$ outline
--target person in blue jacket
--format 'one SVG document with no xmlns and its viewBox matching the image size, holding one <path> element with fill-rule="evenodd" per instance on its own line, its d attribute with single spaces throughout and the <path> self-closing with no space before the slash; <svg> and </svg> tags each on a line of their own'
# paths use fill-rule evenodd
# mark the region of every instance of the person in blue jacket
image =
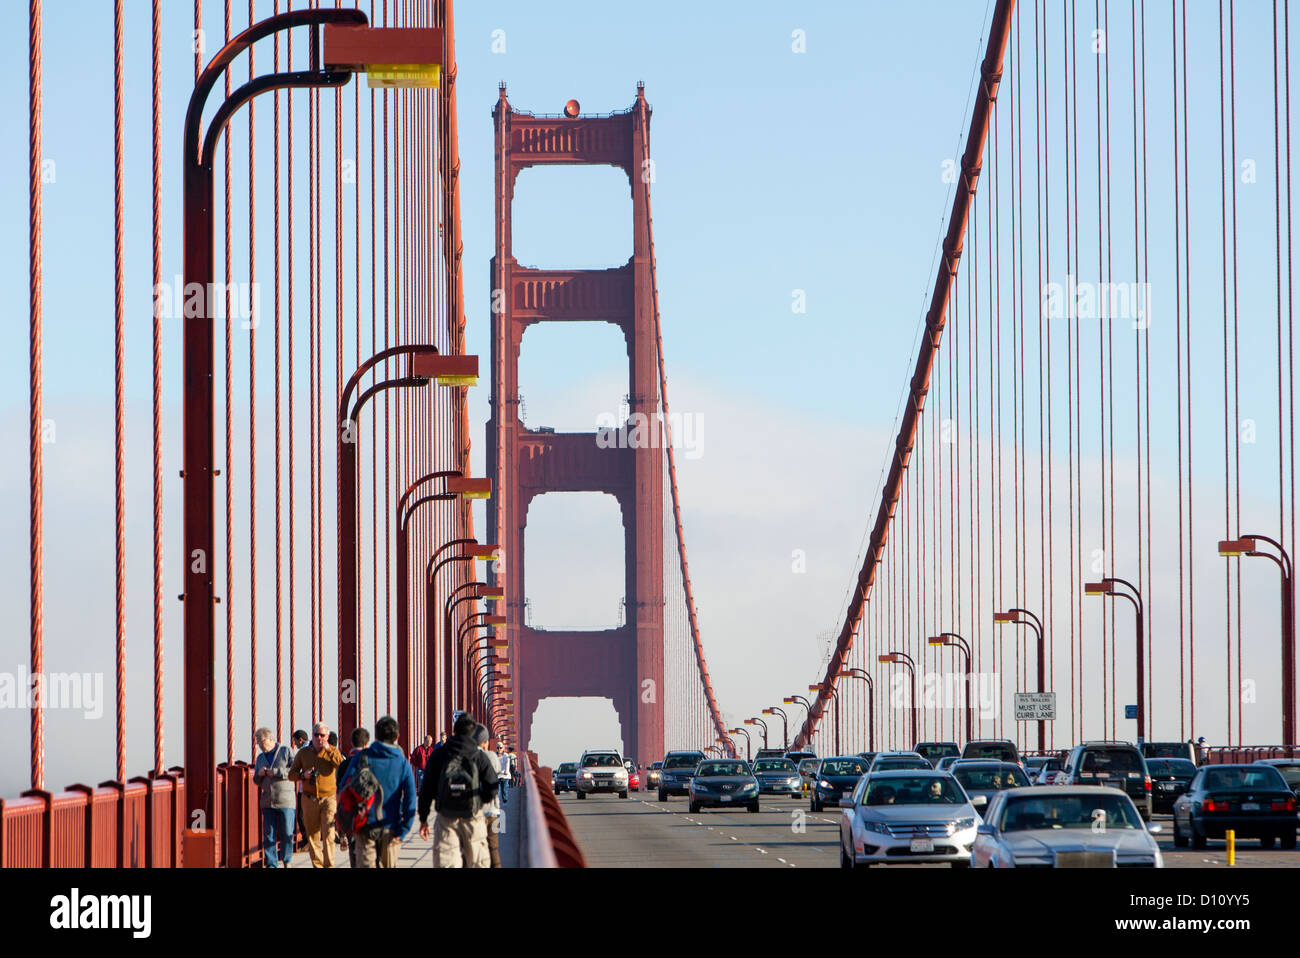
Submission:
<svg viewBox="0 0 1300 958">
<path fill-rule="evenodd" d="M 365 827 L 358 830 L 354 838 L 356 845 L 355 863 L 358 868 L 396 868 L 402 842 L 410 833 L 415 823 L 417 804 L 417 790 L 413 769 L 398 745 L 399 729 L 397 721 L 389 715 L 378 719 L 375 726 L 375 742 L 350 756 L 340 776 L 340 793 L 348 786 L 357 769 L 359 756 L 363 754 L 382 791 L 382 804 L 377 801 L 369 813 Z"/>
</svg>

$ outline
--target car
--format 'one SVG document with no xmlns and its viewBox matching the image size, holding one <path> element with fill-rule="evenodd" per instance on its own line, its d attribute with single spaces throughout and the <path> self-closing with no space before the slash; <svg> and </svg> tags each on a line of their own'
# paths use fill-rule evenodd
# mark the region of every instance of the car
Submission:
<svg viewBox="0 0 1300 958">
<path fill-rule="evenodd" d="M 1151 758 L 1146 760 L 1147 769 L 1152 781 L 1152 812 L 1157 813 L 1171 813 L 1175 801 L 1185 791 L 1196 771 L 1195 764 L 1184 758 Z"/>
<path fill-rule="evenodd" d="M 957 868 L 968 867 L 980 817 L 953 776 L 930 769 L 870 772 L 859 780 L 849 799 L 840 800 L 840 859 L 842 868 L 868 867 L 875 864 L 948 863 Z"/>
<path fill-rule="evenodd" d="M 1074 746 L 1066 757 L 1063 769 L 1057 776 L 1057 784 L 1070 785 L 1100 785 L 1123 789 L 1134 801 L 1144 819 L 1150 820 L 1152 812 L 1152 784 L 1142 755 L 1133 744 L 1121 741 L 1090 741 Z"/>
<path fill-rule="evenodd" d="M 834 805 L 851 794 L 858 781 L 867 771 L 868 766 L 866 762 L 856 756 L 842 756 L 823 759 L 819 762 L 810 796 L 810 810 L 815 813 L 820 813 L 826 805 Z"/>
<path fill-rule="evenodd" d="M 620 798 L 626 799 L 628 795 L 628 773 L 617 751 L 602 749 L 585 751 L 579 763 L 575 788 L 577 799 L 585 799 L 590 794 L 600 791 L 618 792 Z"/>
<path fill-rule="evenodd" d="M 699 751 L 673 751 L 667 753 L 661 766 L 661 777 L 658 789 L 658 800 L 663 803 L 672 795 L 689 795 L 689 783 L 698 764 L 705 759 L 704 753 Z"/>
<path fill-rule="evenodd" d="M 948 755 L 941 757 L 935 765 L 935 769 L 939 771 L 950 771 L 953 764 L 960 760 L 959 756 Z"/>
<path fill-rule="evenodd" d="M 1300 759 L 1292 758 L 1257 759 L 1253 764 L 1258 765 L 1268 765 L 1277 769 L 1282 775 L 1287 785 L 1291 787 L 1293 791 L 1300 795 Z"/>
<path fill-rule="evenodd" d="M 915 752 L 898 752 L 881 752 L 876 755 L 869 767 L 869 772 L 917 769 L 933 769 L 932 765 L 925 759 Z"/>
<path fill-rule="evenodd" d="M 870 767 L 870 764 L 879 753 L 874 751 L 857 752 L 857 757 L 862 758 Z"/>
<path fill-rule="evenodd" d="M 755 757 L 755 761 L 768 758 L 783 758 L 785 755 L 785 749 L 777 748 L 760 748 Z"/>
<path fill-rule="evenodd" d="M 577 771 L 577 762 L 562 762 L 553 773 L 553 790 L 556 794 L 566 791 L 574 791 Z"/>
<path fill-rule="evenodd" d="M 1036 779 L 1043 766 L 1048 762 L 1050 757 L 1040 755 L 1038 756 L 1022 756 L 1021 763 L 1024 770 L 1031 783 Z"/>
<path fill-rule="evenodd" d="M 1145 825 L 1133 800 L 1124 792 L 1102 786 L 1074 786 L 1049 789 L 1026 787 L 996 792 L 985 811 L 972 851 L 971 866 L 980 868 L 1053 867 L 1163 867 L 1163 859 L 1153 835 L 1162 829 L 1158 824 Z"/>
<path fill-rule="evenodd" d="M 641 782 L 638 768 L 635 762 L 629 759 L 624 759 L 623 765 L 627 772 L 629 789 L 639 791 L 641 787 Z"/>
<path fill-rule="evenodd" d="M 783 757 L 793 762 L 798 766 L 803 761 L 807 759 L 814 759 L 818 757 L 814 751 L 810 749 L 806 749 L 798 751 L 786 751 L 783 755 Z"/>
<path fill-rule="evenodd" d="M 755 760 L 752 773 L 758 782 L 761 793 L 800 795 L 802 791 L 802 779 L 794 762 L 785 758 L 766 758 Z"/>
<path fill-rule="evenodd" d="M 1144 759 L 1159 758 L 1175 758 L 1191 761 L 1194 765 L 1198 764 L 1198 758 L 1194 742 L 1141 742 L 1139 747 Z"/>
<path fill-rule="evenodd" d="M 1185 792 L 1175 800 L 1173 807 L 1174 846 L 1182 848 L 1189 844 L 1195 849 L 1204 849 L 1209 838 L 1222 839 L 1227 829 L 1233 830 L 1238 838 L 1258 838 L 1262 848 L 1269 849 L 1279 839 L 1283 849 L 1296 849 L 1297 798 L 1276 767 L 1264 765 L 1222 764 L 1204 766 L 1198 769 Z"/>
<path fill-rule="evenodd" d="M 659 760 L 651 763 L 646 772 L 646 786 L 647 790 L 657 790 L 659 786 L 663 761 Z"/>
<path fill-rule="evenodd" d="M 760 785 L 743 760 L 735 759 L 720 759 L 700 761 L 690 782 L 688 794 L 690 813 L 696 813 L 705 807 L 732 806 L 746 806 L 751 813 L 759 812 Z"/>
<path fill-rule="evenodd" d="M 1037 786 L 1050 785 L 1056 784 L 1057 776 L 1064 768 L 1064 759 L 1056 757 L 1048 757 L 1043 760 L 1036 772 L 1030 775 L 1032 784 Z"/>
<path fill-rule="evenodd" d="M 815 758 L 805 758 L 798 763 L 798 770 L 801 777 L 802 787 L 805 792 L 809 792 L 816 784 L 818 770 L 821 764 L 822 760 Z"/>
<path fill-rule="evenodd" d="M 973 740 L 966 743 L 962 750 L 961 755 L 962 759 L 989 759 L 1006 762 L 1020 763 L 1020 756 L 1014 741 L 991 739 L 989 740 Z"/>
<path fill-rule="evenodd" d="M 992 761 L 958 760 L 949 771 L 966 792 L 975 808 L 984 809 L 993 796 L 1000 790 L 1032 786 L 1022 767 L 1016 763 Z"/>
<path fill-rule="evenodd" d="M 947 756 L 960 756 L 961 751 L 956 742 L 921 742 L 915 746 L 914 751 L 930 762 L 933 767 L 937 767 L 938 760 Z"/>
</svg>

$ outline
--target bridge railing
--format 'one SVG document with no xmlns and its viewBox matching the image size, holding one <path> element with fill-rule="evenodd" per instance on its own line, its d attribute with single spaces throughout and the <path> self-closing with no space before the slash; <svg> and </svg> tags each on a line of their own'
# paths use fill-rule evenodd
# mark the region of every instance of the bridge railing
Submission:
<svg viewBox="0 0 1300 958">
<path fill-rule="evenodd" d="M 1213 747 L 1205 749 L 1206 757 L 1204 764 L 1234 764 L 1247 763 L 1270 758 L 1300 758 L 1300 746 L 1265 745 L 1263 746 L 1235 746 Z"/>
<path fill-rule="evenodd" d="M 528 752 L 526 762 L 521 764 L 523 801 L 522 830 L 520 849 L 522 867 L 535 868 L 585 868 L 585 860 L 578 846 L 551 786 L 551 769 L 538 766 L 536 756 Z"/>
</svg>

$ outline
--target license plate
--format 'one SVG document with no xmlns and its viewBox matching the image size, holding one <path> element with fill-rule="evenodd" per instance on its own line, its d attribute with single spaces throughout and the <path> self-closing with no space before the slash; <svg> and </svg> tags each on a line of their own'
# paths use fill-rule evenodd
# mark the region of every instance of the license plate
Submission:
<svg viewBox="0 0 1300 958">
<path fill-rule="evenodd" d="M 1243 802 L 1241 806 L 1243 811 L 1256 811 L 1260 809 L 1259 803 L 1253 802 Z"/>
<path fill-rule="evenodd" d="M 1171 783 L 1163 783 L 1159 786 L 1161 790 L 1166 791 L 1174 790 L 1176 787 L 1176 785 Z"/>
<path fill-rule="evenodd" d="M 723 802 L 730 802 L 733 796 L 729 795 L 722 795 L 719 799 Z"/>
<path fill-rule="evenodd" d="M 928 838 L 913 838 L 910 843 L 910 851 L 913 853 L 929 853 L 934 851 L 934 844 L 932 839 Z"/>
</svg>

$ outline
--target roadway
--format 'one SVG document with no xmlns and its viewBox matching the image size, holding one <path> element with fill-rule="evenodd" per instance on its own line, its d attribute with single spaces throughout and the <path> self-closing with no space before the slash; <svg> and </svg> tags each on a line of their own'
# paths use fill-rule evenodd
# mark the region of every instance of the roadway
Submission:
<svg viewBox="0 0 1300 958">
<path fill-rule="evenodd" d="M 759 813 L 710 807 L 692 815 L 683 796 L 659 803 L 654 792 L 632 791 L 626 801 L 609 794 L 597 794 L 580 801 L 569 791 L 559 796 L 564 813 L 590 867 L 775 868 L 838 868 L 838 809 L 810 813 L 807 800 L 763 795 Z M 1160 814 L 1153 819 L 1164 827 L 1156 837 L 1167 868 L 1227 868 L 1226 843 L 1211 840 L 1206 850 L 1174 849 L 1172 841 L 1172 818 Z M 1235 857 L 1237 867 L 1300 867 L 1300 851 L 1262 850 L 1257 840 L 1242 840 L 1237 846 Z M 888 866 L 951 869 L 947 864 L 927 866 Z"/>
</svg>

